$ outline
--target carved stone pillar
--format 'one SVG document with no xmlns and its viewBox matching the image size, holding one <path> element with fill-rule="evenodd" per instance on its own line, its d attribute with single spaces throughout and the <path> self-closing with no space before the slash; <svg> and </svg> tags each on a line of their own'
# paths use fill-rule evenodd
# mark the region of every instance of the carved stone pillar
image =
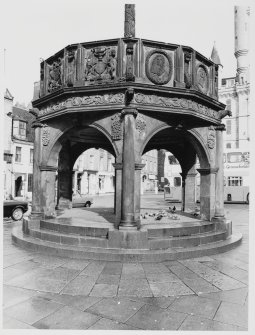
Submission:
<svg viewBox="0 0 255 335">
<path fill-rule="evenodd" d="M 66 143 L 61 150 L 59 156 L 58 178 L 58 209 L 68 208 L 72 208 L 72 175 L 71 156 L 69 143 Z"/>
<path fill-rule="evenodd" d="M 202 169 L 197 169 L 201 176 L 200 181 L 200 213 L 202 218 L 209 220 L 211 220 L 214 215 L 215 211 L 215 175 L 219 169 L 215 168 L 209 168 L 205 169 L 201 168 Z"/>
<path fill-rule="evenodd" d="M 185 184 L 185 210 L 189 210 L 194 211 L 196 206 L 196 177 L 197 173 L 193 172 L 194 173 L 190 172 L 186 175 Z"/>
<path fill-rule="evenodd" d="M 122 195 L 121 216 L 121 220 L 119 228 L 124 229 L 129 229 L 136 228 L 135 211 L 135 150 L 134 146 L 135 142 L 135 116 L 137 113 L 136 109 L 127 108 L 122 111 L 124 128 L 123 149 L 122 159 L 123 163 L 122 184 Z"/>
<path fill-rule="evenodd" d="M 185 209 L 185 198 L 186 182 L 186 176 L 187 174 L 182 172 L 182 173 L 179 174 L 182 176 L 182 198 L 181 211 L 183 211 L 184 213 Z"/>
<path fill-rule="evenodd" d="M 114 205 L 115 221 L 115 225 L 114 225 L 116 229 L 118 228 L 120 223 L 121 217 L 121 199 L 122 181 L 122 171 L 123 165 L 120 163 L 116 163 L 112 165 L 115 169 L 115 186 Z"/>
<path fill-rule="evenodd" d="M 223 131 L 225 130 L 225 126 L 224 125 L 220 125 L 215 127 L 216 133 L 216 166 L 218 167 L 218 171 L 216 175 L 216 189 L 215 210 L 215 217 L 218 218 L 224 218 L 224 172 L 223 151 Z"/>
<path fill-rule="evenodd" d="M 41 133 L 43 125 L 39 122 L 34 122 L 32 126 L 35 129 L 34 134 L 34 144 L 33 165 L 33 184 L 32 201 L 32 205 L 31 218 L 42 217 L 43 213 L 41 203 L 41 198 L 42 194 L 41 189 L 41 173 L 40 169 L 41 159 Z"/>
<path fill-rule="evenodd" d="M 141 190 L 141 171 L 145 164 L 136 163 L 135 166 L 135 221 L 137 222 L 137 226 L 139 229 L 141 224 L 140 215 L 140 208 Z"/>
<path fill-rule="evenodd" d="M 41 203 L 44 215 L 44 217 L 54 217 L 55 215 L 56 200 L 56 174 L 57 168 L 52 166 L 40 166 L 41 176 Z"/>
</svg>

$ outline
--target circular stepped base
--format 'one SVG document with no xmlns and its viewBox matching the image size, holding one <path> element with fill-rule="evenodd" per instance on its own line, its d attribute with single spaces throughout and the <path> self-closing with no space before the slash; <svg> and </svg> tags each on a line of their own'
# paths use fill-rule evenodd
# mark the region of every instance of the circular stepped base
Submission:
<svg viewBox="0 0 255 335">
<path fill-rule="evenodd" d="M 64 221 L 49 220 L 31 221 L 23 219 L 23 232 L 21 227 L 14 227 L 12 234 L 12 238 L 14 243 L 22 247 L 52 255 L 73 258 L 111 261 L 134 262 L 159 262 L 169 260 L 174 260 L 206 256 L 227 251 L 240 244 L 242 238 L 241 234 L 231 235 L 231 221 L 224 225 L 206 221 L 185 222 L 168 225 L 143 226 L 140 231 L 124 232 L 114 230 L 112 226 L 104 227 L 94 224 L 83 225 L 71 224 Z"/>
</svg>

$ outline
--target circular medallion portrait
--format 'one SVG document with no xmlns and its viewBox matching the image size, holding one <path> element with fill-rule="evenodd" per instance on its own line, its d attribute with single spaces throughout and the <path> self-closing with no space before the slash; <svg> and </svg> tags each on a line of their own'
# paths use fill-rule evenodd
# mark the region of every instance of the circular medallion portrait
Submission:
<svg viewBox="0 0 255 335">
<path fill-rule="evenodd" d="M 150 80 L 151 81 L 156 84 L 161 85 L 167 84 L 170 80 L 172 75 L 172 60 L 170 56 L 165 52 L 160 50 L 153 50 L 147 55 L 146 60 L 146 74 L 147 76 Z"/>
<path fill-rule="evenodd" d="M 208 74 L 206 69 L 203 65 L 199 65 L 197 69 L 197 84 L 198 88 L 202 93 L 207 94 L 209 86 L 209 81 Z"/>
</svg>

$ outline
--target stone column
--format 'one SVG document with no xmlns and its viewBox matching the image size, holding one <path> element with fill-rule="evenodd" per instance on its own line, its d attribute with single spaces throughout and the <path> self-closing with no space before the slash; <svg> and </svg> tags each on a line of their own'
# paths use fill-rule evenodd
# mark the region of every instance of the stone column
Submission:
<svg viewBox="0 0 255 335">
<path fill-rule="evenodd" d="M 42 147 L 41 138 L 41 130 L 43 126 L 40 122 L 33 122 L 35 123 L 31 126 L 34 128 L 34 144 L 33 165 L 33 184 L 32 201 L 32 205 L 31 218 L 42 217 L 43 213 L 41 203 L 42 190 L 41 189 L 41 172 L 40 168 L 41 160 L 41 145 Z"/>
<path fill-rule="evenodd" d="M 224 125 L 220 125 L 215 127 L 216 133 L 216 166 L 218 167 L 218 171 L 216 175 L 216 189 L 215 210 L 215 217 L 218 218 L 224 218 L 224 172 L 223 151 L 223 131 L 225 130 L 225 126 Z"/>
<path fill-rule="evenodd" d="M 124 127 L 123 150 L 122 159 L 123 163 L 122 184 L 122 195 L 121 216 L 121 220 L 119 228 L 124 229 L 133 229 L 138 227 L 135 220 L 135 150 L 134 146 L 135 142 L 135 116 L 138 112 L 134 109 L 130 108 L 127 108 L 122 111 Z"/>
<path fill-rule="evenodd" d="M 120 163 L 114 163 L 116 164 L 112 164 L 115 169 L 115 185 L 114 204 L 115 222 L 115 228 L 118 229 L 120 223 L 121 217 L 121 199 L 122 181 L 122 169 L 123 165 Z"/>
<path fill-rule="evenodd" d="M 145 165 L 146 164 L 136 163 L 135 166 L 135 220 L 137 224 L 138 229 L 139 229 L 141 224 L 140 215 L 140 208 L 141 190 L 141 171 Z"/>
<path fill-rule="evenodd" d="M 71 157 L 70 146 L 68 142 L 63 145 L 63 147 L 59 154 L 58 178 L 58 209 L 62 209 L 67 208 L 69 209 L 72 208 L 72 166 L 70 166 L 71 162 Z"/>
<path fill-rule="evenodd" d="M 124 33 L 124 37 L 127 38 L 134 38 L 135 36 L 135 5 L 133 4 L 125 4 L 125 14 Z"/>
<path fill-rule="evenodd" d="M 189 210 L 194 211 L 196 206 L 196 177 L 197 173 L 191 172 L 186 175 L 185 184 L 185 210 Z"/>
<path fill-rule="evenodd" d="M 182 200 L 181 211 L 183 211 L 184 213 L 185 209 L 185 198 L 186 182 L 186 176 L 187 174 L 182 172 L 182 173 L 179 174 L 182 176 Z"/>
<path fill-rule="evenodd" d="M 201 218 L 203 218 L 207 220 L 211 220 L 214 215 L 215 211 L 215 175 L 219 169 L 215 168 L 205 168 L 207 169 L 200 168 L 202 169 L 197 169 L 201 176 L 200 181 L 200 210 Z"/>
<path fill-rule="evenodd" d="M 40 166 L 41 174 L 41 194 L 42 206 L 44 214 L 44 217 L 55 217 L 56 200 L 56 174 L 57 168 L 52 166 Z"/>
</svg>

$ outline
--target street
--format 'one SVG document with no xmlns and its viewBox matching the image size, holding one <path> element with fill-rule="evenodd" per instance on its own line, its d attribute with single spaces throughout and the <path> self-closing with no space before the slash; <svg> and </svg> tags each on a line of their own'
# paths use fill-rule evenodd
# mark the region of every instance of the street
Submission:
<svg viewBox="0 0 255 335">
<path fill-rule="evenodd" d="M 249 206 L 244 204 L 225 204 L 226 216 L 233 221 L 233 231 L 240 231 L 243 235 L 241 246 L 222 254 L 193 259 L 158 263 L 130 263 L 77 260 L 50 256 L 23 250 L 13 245 L 11 239 L 11 228 L 22 223 L 4 219 L 3 278 L 3 328 L 8 329 L 76 329 L 157 330 L 248 330 L 248 224 Z M 149 209 L 165 209 L 172 205 L 164 201 L 163 194 L 147 194 L 142 197 L 141 206 L 143 212 Z M 94 208 L 107 208 L 113 206 L 113 195 L 94 196 Z M 176 204 L 177 210 L 181 204 Z"/>
</svg>

